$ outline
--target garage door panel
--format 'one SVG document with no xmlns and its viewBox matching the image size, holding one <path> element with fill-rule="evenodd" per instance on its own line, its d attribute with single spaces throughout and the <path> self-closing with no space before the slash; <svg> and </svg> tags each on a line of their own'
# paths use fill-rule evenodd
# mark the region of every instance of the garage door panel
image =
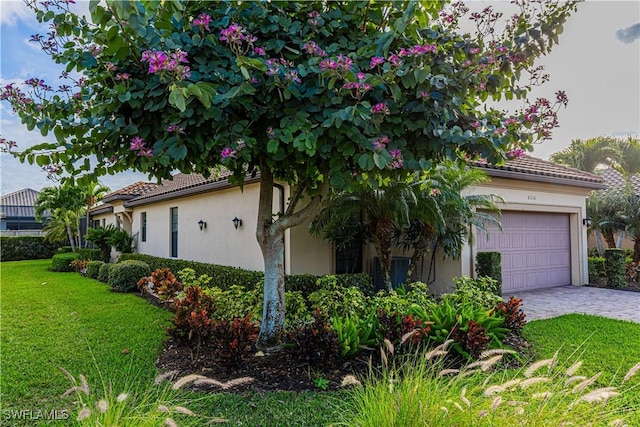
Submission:
<svg viewBox="0 0 640 427">
<path fill-rule="evenodd" d="M 504 211 L 500 220 L 504 231 L 489 226 L 489 239 L 483 236 L 477 240 L 478 251 L 497 251 L 502 253 L 503 287 L 504 291 L 524 290 L 571 284 L 571 270 L 569 218 L 569 214 L 559 214 L 524 212 L 514 212 Z"/>
</svg>

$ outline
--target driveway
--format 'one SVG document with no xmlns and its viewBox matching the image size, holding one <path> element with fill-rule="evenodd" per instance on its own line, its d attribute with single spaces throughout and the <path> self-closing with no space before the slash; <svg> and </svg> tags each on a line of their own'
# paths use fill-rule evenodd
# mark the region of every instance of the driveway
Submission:
<svg viewBox="0 0 640 427">
<path fill-rule="evenodd" d="M 523 299 L 523 310 L 529 320 L 544 319 L 570 313 L 577 313 L 594 315 L 640 323 L 640 292 L 636 292 L 606 289 L 583 286 L 565 286 L 555 288 L 518 292 L 513 294 Z M 504 297 L 509 298 L 508 293 Z"/>
</svg>

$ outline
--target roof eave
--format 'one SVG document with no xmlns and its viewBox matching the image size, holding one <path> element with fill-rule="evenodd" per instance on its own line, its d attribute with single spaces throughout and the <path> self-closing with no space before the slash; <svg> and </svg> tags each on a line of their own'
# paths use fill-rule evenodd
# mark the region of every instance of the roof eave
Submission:
<svg viewBox="0 0 640 427">
<path fill-rule="evenodd" d="M 489 176 L 504 178 L 516 179 L 530 181 L 579 187 L 594 189 L 603 189 L 607 186 L 602 182 L 598 183 L 590 181 L 586 181 L 545 175 L 530 174 L 525 172 L 511 171 L 489 168 L 483 168 Z"/>
<path fill-rule="evenodd" d="M 217 181 L 207 182 L 169 192 L 147 197 L 143 195 L 139 198 L 124 202 L 124 207 L 132 207 L 145 205 L 190 196 L 216 191 L 237 186 L 236 184 L 231 184 L 227 179 Z M 249 184 L 261 181 L 259 175 L 245 179 L 244 184 Z"/>
</svg>

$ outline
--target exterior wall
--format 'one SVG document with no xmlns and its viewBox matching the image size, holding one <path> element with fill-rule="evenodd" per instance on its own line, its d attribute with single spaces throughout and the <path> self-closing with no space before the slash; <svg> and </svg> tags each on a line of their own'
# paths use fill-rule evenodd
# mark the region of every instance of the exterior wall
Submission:
<svg viewBox="0 0 640 427">
<path fill-rule="evenodd" d="M 597 249 L 597 246 L 595 234 L 593 232 L 588 234 L 588 249 Z M 634 241 L 631 239 L 625 236 L 622 241 L 621 249 L 633 249 L 634 245 Z M 605 242 L 603 237 L 602 241 L 604 250 L 608 248 L 607 242 Z M 617 242 L 618 235 L 614 233 L 614 237 Z"/>
<path fill-rule="evenodd" d="M 92 215 L 91 216 L 91 220 L 94 221 L 99 220 L 101 226 L 106 226 L 111 225 L 116 226 L 116 218 L 114 214 L 112 213 L 102 213 L 104 214 Z M 104 223 L 103 225 L 103 221 L 104 219 Z"/>
<path fill-rule="evenodd" d="M 137 252 L 160 257 L 170 257 L 171 234 L 170 209 L 178 206 L 178 258 L 238 267 L 251 270 L 263 270 L 262 254 L 255 236 L 259 195 L 259 184 L 247 184 L 242 191 L 237 187 L 145 205 L 135 206 L 131 215 L 133 222 L 132 233 L 138 233 Z M 140 217 L 141 212 L 146 212 L 147 216 L 146 242 L 141 242 Z M 233 217 L 241 219 L 244 223 L 236 230 L 232 222 Z M 207 227 L 201 231 L 197 223 L 201 220 L 207 223 Z"/>
<path fill-rule="evenodd" d="M 312 236 L 309 232 L 310 221 L 297 227 L 290 229 L 290 241 L 287 246 L 291 249 L 288 261 L 288 274 L 301 274 L 306 273 L 320 275 L 332 273 L 335 271 L 335 259 L 333 247 L 328 243 L 317 237 Z"/>
</svg>

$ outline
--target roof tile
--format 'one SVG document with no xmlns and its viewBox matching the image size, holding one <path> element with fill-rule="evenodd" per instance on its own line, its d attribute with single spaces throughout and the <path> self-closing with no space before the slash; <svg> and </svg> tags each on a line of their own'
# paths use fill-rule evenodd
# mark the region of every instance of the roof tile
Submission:
<svg viewBox="0 0 640 427">
<path fill-rule="evenodd" d="M 499 170 L 538 176 L 543 176 L 563 179 L 572 181 L 597 184 L 602 184 L 603 180 L 601 176 L 562 165 L 557 164 L 531 156 L 525 156 L 525 157 L 508 160 L 505 164 L 497 166 L 484 162 L 474 162 L 473 164 L 480 168 L 491 170 Z"/>
</svg>

